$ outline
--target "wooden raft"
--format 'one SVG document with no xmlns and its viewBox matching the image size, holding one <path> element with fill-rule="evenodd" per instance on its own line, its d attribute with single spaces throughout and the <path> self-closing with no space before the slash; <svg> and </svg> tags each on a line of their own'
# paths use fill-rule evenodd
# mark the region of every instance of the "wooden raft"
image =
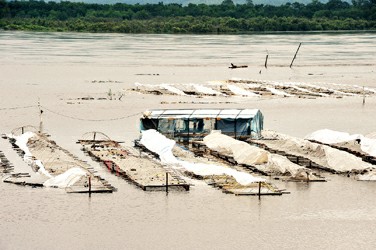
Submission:
<svg viewBox="0 0 376 250">
<path fill-rule="evenodd" d="M 91 141 L 79 140 L 79 143 L 83 146 L 83 150 L 96 161 L 101 162 L 110 171 L 119 177 L 123 178 L 139 187 L 145 191 L 163 191 L 168 189 L 189 191 L 190 185 L 177 174 L 169 168 L 165 167 L 150 159 L 134 155 L 120 146 L 118 143 Z"/>
<path fill-rule="evenodd" d="M 29 140 L 28 147 L 33 156 L 33 160 L 37 159 L 41 161 L 48 172 L 55 176 L 64 172 L 72 167 L 76 167 L 78 166 L 88 173 L 74 184 L 65 188 L 67 193 L 111 193 L 116 189 L 101 177 L 96 175 L 94 169 L 85 162 L 81 160 L 73 154 L 57 145 L 55 141 L 48 139 L 49 135 L 40 133 L 36 133 L 36 135 Z M 32 162 L 29 164 L 30 170 L 29 176 L 25 173 L 16 173 L 9 176 L 4 182 L 6 182 L 21 185 L 29 185 L 35 187 L 43 187 L 43 183 L 49 178 L 36 177 L 34 173 L 37 171 L 35 164 Z M 9 138 L 9 142 L 11 143 L 13 149 L 22 157 L 24 156 L 24 152 L 16 145 L 14 139 Z M 88 184 L 90 181 L 91 185 Z"/>
<path fill-rule="evenodd" d="M 290 161 L 298 165 L 311 169 L 317 169 L 326 171 L 332 173 L 336 173 L 338 172 L 330 168 L 325 167 L 305 157 L 300 156 L 288 153 L 284 151 L 280 150 L 276 150 L 269 147 L 266 144 L 262 143 L 252 140 L 247 140 L 246 142 L 252 145 L 257 146 L 271 153 L 276 154 L 287 157 Z"/>
<path fill-rule="evenodd" d="M 261 182 L 253 183 L 247 186 L 243 186 L 236 182 L 235 178 L 231 176 L 224 175 L 212 176 L 205 176 L 197 175 L 193 173 L 188 171 L 184 171 L 184 174 L 191 178 L 205 181 L 209 185 L 213 187 L 217 188 L 221 190 L 225 193 L 238 195 L 249 196 L 263 196 L 267 195 L 278 196 L 284 194 L 288 194 L 289 192 L 284 191 L 277 188 L 266 182 Z M 153 152 L 149 150 L 137 141 L 135 141 L 135 146 L 148 153 L 158 158 L 159 156 Z"/>
<path fill-rule="evenodd" d="M 372 156 L 362 152 L 352 150 L 349 148 L 331 144 L 329 144 L 314 140 L 308 140 L 311 142 L 327 146 L 349 153 L 358 157 L 362 159 L 362 161 L 369 163 L 373 165 L 376 165 L 376 157 Z"/>
<path fill-rule="evenodd" d="M 193 149 L 193 153 L 198 156 L 201 156 L 205 154 L 209 154 L 213 156 L 221 159 L 233 165 L 238 165 L 252 172 L 260 174 L 265 176 L 269 175 L 267 173 L 263 171 L 258 169 L 254 166 L 247 164 L 238 164 L 234 158 L 233 157 L 222 154 L 214 150 L 209 149 L 205 144 L 200 141 L 193 141 L 191 144 Z"/>
<path fill-rule="evenodd" d="M 255 173 L 261 174 L 265 176 L 271 176 L 271 174 L 258 169 L 254 166 L 247 164 L 238 164 L 234 158 L 233 157 L 222 154 L 214 150 L 209 149 L 203 142 L 199 141 L 193 141 L 192 144 L 193 152 L 198 155 L 209 154 L 217 158 L 225 161 L 233 165 L 237 165 L 242 167 Z M 285 156 L 292 162 L 304 167 L 309 166 L 313 166 L 314 163 L 305 161 L 300 159 L 305 157 L 293 156 L 292 155 L 288 157 L 287 154 L 282 154 L 280 155 Z M 301 182 L 303 180 L 299 179 L 289 178 L 287 179 L 282 177 L 282 180 L 283 179 L 287 181 L 297 182 Z M 320 177 L 320 179 L 306 180 L 309 182 L 326 182 L 326 180 L 325 179 Z M 269 151 L 271 153 L 275 153 L 274 149 Z M 281 177 L 275 177 L 275 179 L 280 179 Z M 300 161 L 300 164 L 296 163 Z"/>
</svg>

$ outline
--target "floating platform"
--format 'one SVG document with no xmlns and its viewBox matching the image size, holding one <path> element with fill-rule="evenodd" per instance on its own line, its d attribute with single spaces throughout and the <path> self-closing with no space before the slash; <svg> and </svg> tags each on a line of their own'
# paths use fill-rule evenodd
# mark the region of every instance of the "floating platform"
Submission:
<svg viewBox="0 0 376 250">
<path fill-rule="evenodd" d="M 43 187 L 43 183 L 48 180 L 48 178 L 42 175 L 32 175 L 32 176 L 28 173 L 16 173 L 5 177 L 3 180 L 3 182 L 8 183 L 10 183 L 23 186 L 40 187 Z"/>
<path fill-rule="evenodd" d="M 225 193 L 237 195 L 250 196 L 279 196 L 283 194 L 288 194 L 290 193 L 278 189 L 270 184 L 263 182 L 259 182 L 251 184 L 247 186 L 243 186 L 236 183 L 231 177 L 225 176 L 220 176 L 220 178 L 215 180 L 206 179 L 205 181 L 210 185 L 217 188 L 221 189 Z"/>
<path fill-rule="evenodd" d="M 367 153 L 356 151 L 346 147 L 330 144 L 329 144 L 314 140 L 308 140 L 308 141 L 319 144 L 331 147 L 339 150 L 344 151 L 358 157 L 362 159 L 362 161 L 369 163 L 373 165 L 376 165 L 376 157 L 367 154 Z"/>
<path fill-rule="evenodd" d="M 258 169 L 254 166 L 247 164 L 238 164 L 235 159 L 231 156 L 225 155 L 218 152 L 214 150 L 210 149 L 201 141 L 193 141 L 191 144 L 194 153 L 201 156 L 202 155 L 207 154 L 211 155 L 228 163 L 232 165 L 235 165 L 240 166 L 255 173 L 261 174 L 265 176 L 271 176 L 271 174 Z M 310 179 L 308 180 L 304 179 L 300 179 L 289 177 L 284 176 L 280 177 L 276 177 L 275 179 L 278 180 L 282 180 L 292 182 L 326 182 L 325 178 L 319 177 L 317 178 L 319 179 Z M 295 156 L 293 157 L 287 157 L 290 161 L 294 162 Z M 304 161 L 301 161 L 299 165 L 306 167 L 303 165 Z M 274 153 L 276 152 L 270 151 L 270 153 Z M 285 156 L 287 155 L 282 155 Z"/>
<path fill-rule="evenodd" d="M 90 190 L 86 189 L 88 188 L 84 188 L 78 189 L 80 188 L 73 189 L 67 188 L 66 191 L 68 193 L 78 193 L 82 194 L 83 193 L 87 194 L 96 193 L 112 193 L 112 190 L 108 189 L 98 188 L 100 189 L 94 188 L 93 188 Z"/>
<path fill-rule="evenodd" d="M 248 195 L 257 195 L 261 196 L 266 195 L 281 195 L 289 192 L 283 192 L 277 188 L 265 182 L 260 182 L 249 184 L 251 185 L 244 186 L 240 184 L 231 176 L 225 175 L 226 174 L 221 175 L 205 176 L 198 175 L 188 171 L 184 171 L 184 174 L 189 177 L 195 179 L 205 181 L 209 185 L 213 187 L 217 188 L 221 190 L 225 193 L 239 195 L 237 194 Z M 139 148 L 143 151 L 148 153 L 156 157 L 160 157 L 153 152 L 152 152 L 145 147 L 137 141 L 135 141 L 135 147 Z"/>
<path fill-rule="evenodd" d="M 7 144 L 8 154 L 13 154 L 12 157 L 16 166 L 14 171 L 4 178 L 4 182 L 27 186 L 38 187 L 43 187 L 44 183 L 50 178 L 38 172 L 39 167 L 33 162 L 36 160 L 40 160 L 45 168 L 53 177 L 63 173 L 69 169 L 75 167 L 79 167 L 85 171 L 86 175 L 81 177 L 75 184 L 67 184 L 70 192 L 77 190 L 89 189 L 88 183 L 90 183 L 94 190 L 110 193 L 116 189 L 100 177 L 96 175 L 94 169 L 85 162 L 82 161 L 68 151 L 60 147 L 53 141 L 49 139 L 47 134 L 35 133 L 35 136 L 31 137 L 28 142 L 27 145 L 30 151 L 33 156 L 29 164 L 20 159 L 24 157 L 24 152 L 15 144 L 15 140 L 8 137 L 11 147 Z M 16 152 L 20 157 L 15 154 Z"/>
<path fill-rule="evenodd" d="M 22 150 L 18 149 L 16 152 L 9 142 L 8 143 L 8 139 L 4 134 L 0 137 L 4 140 L 0 140 L 0 148 L 4 151 L 0 151 L 0 172 L 3 176 L 3 182 L 8 183 L 25 186 L 39 187 L 43 187 L 43 182 L 48 179 L 33 171 L 31 167 L 25 162 L 21 158 L 22 154 Z M 9 160 L 11 158 L 12 162 Z"/>
<path fill-rule="evenodd" d="M 226 162 L 232 165 L 237 165 L 251 171 L 251 172 L 260 174 L 265 176 L 269 175 L 267 173 L 258 169 L 254 166 L 247 164 L 238 164 L 234 158 L 233 157 L 222 154 L 214 150 L 209 149 L 202 141 L 192 141 L 191 145 L 193 153 L 198 156 L 204 156 L 205 154 L 209 154 Z"/>
<path fill-rule="evenodd" d="M 0 151 L 0 173 L 3 174 L 9 174 L 13 172 L 14 171 L 14 167 L 6 157 L 2 151 Z"/>
<path fill-rule="evenodd" d="M 284 151 L 280 150 L 273 149 L 269 147 L 265 144 L 254 140 L 248 140 L 244 141 L 250 144 L 261 148 L 271 153 L 276 154 L 287 157 L 290 161 L 296 164 L 307 168 L 312 169 L 324 170 L 324 171 L 336 174 L 338 172 L 333 169 L 326 167 L 323 166 L 305 157 L 288 153 Z"/>
<path fill-rule="evenodd" d="M 251 79 L 245 80 L 233 80 L 222 81 L 215 85 L 208 83 L 200 85 L 212 91 L 200 91 L 191 84 L 170 84 L 170 87 L 176 88 L 174 92 L 159 85 L 140 84 L 128 90 L 144 94 L 163 95 L 177 95 L 176 90 L 192 97 L 198 98 L 204 96 L 225 96 L 230 97 L 242 96 L 242 93 L 238 93 L 229 88 L 229 85 L 235 86 L 239 89 L 245 92 L 252 93 L 266 98 L 281 97 L 291 97 L 313 99 L 326 98 L 330 98 L 334 97 L 339 98 L 356 95 L 361 96 L 375 96 L 375 92 L 374 89 L 363 90 L 357 87 L 352 87 L 348 85 L 335 85 L 322 83 L 313 85 L 309 83 L 299 82 L 282 82 Z M 245 68 L 246 65 L 232 65 L 228 68 L 232 69 Z"/>
<path fill-rule="evenodd" d="M 157 191 L 180 190 L 188 191 L 190 189 L 190 185 L 176 173 L 171 169 L 160 164 L 152 159 L 139 156 L 137 156 L 129 151 L 121 147 L 120 144 L 114 141 L 79 140 L 78 142 L 82 145 L 85 152 L 95 160 L 102 163 L 110 171 L 120 177 L 123 178 L 139 187 L 145 191 Z"/>
</svg>

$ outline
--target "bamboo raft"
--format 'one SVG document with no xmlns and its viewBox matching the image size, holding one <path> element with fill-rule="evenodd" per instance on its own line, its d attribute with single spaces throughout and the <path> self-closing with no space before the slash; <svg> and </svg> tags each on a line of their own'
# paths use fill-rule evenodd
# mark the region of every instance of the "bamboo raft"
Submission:
<svg viewBox="0 0 376 250">
<path fill-rule="evenodd" d="M 77 142 L 82 145 L 85 152 L 96 161 L 102 163 L 109 171 L 146 191 L 182 190 L 189 191 L 190 185 L 176 173 L 171 169 L 166 166 L 166 168 L 151 159 L 135 155 L 121 147 L 119 143 L 109 140 L 80 140 Z"/>
</svg>

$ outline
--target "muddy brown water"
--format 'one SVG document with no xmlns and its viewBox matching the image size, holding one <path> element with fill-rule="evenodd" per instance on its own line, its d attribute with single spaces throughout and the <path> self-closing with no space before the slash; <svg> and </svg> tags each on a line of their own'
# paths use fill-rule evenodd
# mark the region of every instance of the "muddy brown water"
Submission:
<svg viewBox="0 0 376 250">
<path fill-rule="evenodd" d="M 93 165 L 102 176 L 118 189 L 116 193 L 91 195 L 67 194 L 64 190 L 21 187 L 0 182 L 1 195 L 0 224 L 0 249 L 241 249 L 374 249 L 376 238 L 373 229 L 376 225 L 376 183 L 360 182 L 344 177 L 323 173 L 330 181 L 323 183 L 291 183 L 272 181 L 280 188 L 289 190 L 291 194 L 278 197 L 241 197 L 225 194 L 199 181 L 193 181 L 194 185 L 189 192 L 145 192 L 115 176 L 83 154 L 76 142 L 85 132 L 102 131 L 113 139 L 123 141 L 125 146 L 132 146 L 132 140 L 139 136 L 138 121 L 139 113 L 149 108 L 182 108 L 219 107 L 260 108 L 265 116 L 265 127 L 300 138 L 318 129 L 327 128 L 354 133 L 366 134 L 376 131 L 376 98 L 368 98 L 364 107 L 360 97 L 307 99 L 289 98 L 257 99 L 251 98 L 201 98 L 141 95 L 127 92 L 121 100 L 97 100 L 98 97 L 107 98 L 109 92 L 118 95 L 135 83 L 203 83 L 207 81 L 239 78 L 313 83 L 318 82 L 349 84 L 376 88 L 376 33 L 329 33 L 238 35 L 140 35 L 61 33 L 37 33 L 0 31 L 0 133 L 8 133 L 14 128 L 26 125 L 39 126 L 38 98 L 42 104 L 44 129 L 61 146 Z M 288 67 L 300 41 L 302 46 L 292 69 Z M 250 66 L 246 69 L 228 70 L 230 63 Z M 263 68 L 266 53 L 269 52 L 268 69 Z M 96 100 L 77 100 L 91 95 Z"/>
</svg>

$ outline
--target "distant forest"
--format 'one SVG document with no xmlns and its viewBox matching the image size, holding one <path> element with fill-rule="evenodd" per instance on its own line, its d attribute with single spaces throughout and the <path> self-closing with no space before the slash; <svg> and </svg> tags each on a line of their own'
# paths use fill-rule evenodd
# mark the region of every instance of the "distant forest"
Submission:
<svg viewBox="0 0 376 250">
<path fill-rule="evenodd" d="M 9 30 L 54 31 L 99 32 L 138 33 L 238 33 L 272 31 L 316 31 L 339 30 L 376 30 L 376 0 L 354 0 L 350 3 L 339 0 L 330 0 L 326 3 L 315 0 L 308 4 L 294 3 L 288 3 L 278 6 L 260 4 L 256 6 L 251 0 L 247 0 L 245 4 L 236 4 L 231 0 L 224 0 L 220 5 L 190 4 L 183 6 L 179 4 L 147 4 L 143 5 L 137 4 L 133 5 L 120 3 L 116 4 L 93 4 L 69 2 L 19 1 L 10 1 L 0 0 L 0 29 Z"/>
</svg>

